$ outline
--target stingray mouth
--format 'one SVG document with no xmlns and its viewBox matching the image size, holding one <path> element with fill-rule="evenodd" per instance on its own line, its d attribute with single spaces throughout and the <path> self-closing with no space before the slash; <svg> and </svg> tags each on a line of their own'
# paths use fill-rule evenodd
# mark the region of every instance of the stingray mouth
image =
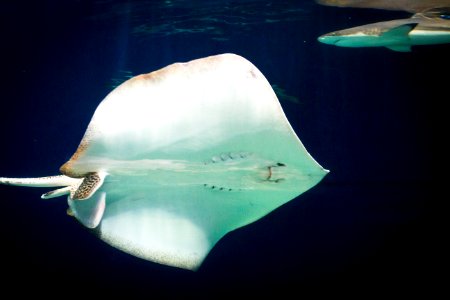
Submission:
<svg viewBox="0 0 450 300">
<path fill-rule="evenodd" d="M 283 180 L 284 180 L 282 171 L 280 172 L 279 168 L 281 167 L 285 167 L 286 165 L 283 163 L 277 163 L 277 164 L 269 166 L 267 168 L 268 173 L 266 179 L 264 180 L 271 182 L 277 183 Z"/>
</svg>

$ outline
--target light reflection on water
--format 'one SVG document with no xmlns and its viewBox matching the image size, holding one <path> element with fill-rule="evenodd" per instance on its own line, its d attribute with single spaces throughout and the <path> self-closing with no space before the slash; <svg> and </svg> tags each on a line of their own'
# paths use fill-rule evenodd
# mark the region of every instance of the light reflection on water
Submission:
<svg viewBox="0 0 450 300">
<path fill-rule="evenodd" d="M 255 25 L 266 23 L 291 22 L 311 18 L 310 9 L 315 3 L 305 3 L 298 1 L 244 1 L 232 2 L 226 1 L 133 1 L 125 3 L 114 3 L 114 1 L 96 1 L 90 19 L 100 22 L 112 22 L 118 19 L 129 21 L 132 27 L 132 33 L 139 36 L 168 36 L 176 34 L 196 34 L 200 33 L 213 35 L 216 40 L 226 40 L 227 27 L 231 30 L 248 31 L 253 30 Z"/>
</svg>

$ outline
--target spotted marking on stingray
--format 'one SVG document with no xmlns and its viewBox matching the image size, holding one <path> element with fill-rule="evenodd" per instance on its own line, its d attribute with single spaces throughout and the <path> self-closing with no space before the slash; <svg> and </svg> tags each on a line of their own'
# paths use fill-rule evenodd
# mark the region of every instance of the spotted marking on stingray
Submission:
<svg viewBox="0 0 450 300">
<path fill-rule="evenodd" d="M 217 163 L 226 162 L 231 160 L 235 160 L 248 158 L 251 154 L 250 152 L 225 152 L 227 153 L 222 153 L 218 155 L 211 157 L 211 159 L 203 163 L 206 165 L 212 163 Z"/>
<path fill-rule="evenodd" d="M 232 188 L 221 186 L 209 184 L 204 183 L 206 184 L 203 184 L 204 187 L 212 190 L 223 191 L 227 192 L 236 191 L 240 191 L 243 189 L 237 188 L 239 189 L 233 188 Z"/>
<path fill-rule="evenodd" d="M 89 173 L 84 179 L 76 191 L 73 196 L 73 199 L 79 200 L 83 200 L 89 198 L 93 193 L 93 192 L 96 188 L 101 182 L 101 178 L 98 173 Z"/>
</svg>

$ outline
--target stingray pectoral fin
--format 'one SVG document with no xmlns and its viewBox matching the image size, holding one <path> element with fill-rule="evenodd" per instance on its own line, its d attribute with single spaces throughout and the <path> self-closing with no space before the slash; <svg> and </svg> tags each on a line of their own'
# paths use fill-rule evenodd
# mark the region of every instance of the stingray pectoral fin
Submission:
<svg viewBox="0 0 450 300">
<path fill-rule="evenodd" d="M 117 248 L 141 258 L 168 265 L 192 270 L 196 270 L 201 264 L 214 244 L 209 241 L 207 235 L 201 227 L 191 220 L 179 214 L 164 210 L 155 208 L 142 209 L 138 214 L 134 212 L 117 215 L 104 220 L 101 225 L 101 237 L 103 240 Z"/>
<path fill-rule="evenodd" d="M 78 200 L 74 200 L 69 197 L 68 201 L 70 212 L 70 214 L 68 210 L 68 214 L 73 216 L 82 224 L 86 227 L 91 229 L 96 228 L 102 219 L 105 210 L 106 200 L 106 192 L 100 192 L 96 193 L 88 199 L 82 201 Z"/>
<path fill-rule="evenodd" d="M 216 242 L 224 233 L 223 229 L 218 227 L 215 231 L 220 235 L 211 234 L 210 229 L 205 227 L 202 217 L 205 212 L 199 207 L 197 198 L 183 201 L 176 199 L 175 206 L 167 197 L 177 195 L 178 188 L 170 188 L 166 190 L 142 190 L 128 196 L 129 201 L 122 201 L 125 199 L 115 199 L 114 192 L 108 199 L 108 206 L 98 231 L 99 237 L 110 245 L 141 258 L 163 264 L 193 270 L 197 270 Z M 183 192 L 190 193 L 186 195 L 193 196 L 191 189 L 184 189 Z"/>
</svg>

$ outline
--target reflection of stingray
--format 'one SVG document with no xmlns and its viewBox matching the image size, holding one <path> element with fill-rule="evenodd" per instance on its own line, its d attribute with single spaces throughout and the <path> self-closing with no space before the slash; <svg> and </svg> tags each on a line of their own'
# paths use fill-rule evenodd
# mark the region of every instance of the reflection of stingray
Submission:
<svg viewBox="0 0 450 300">
<path fill-rule="evenodd" d="M 168 36 L 178 34 L 188 34 L 205 33 L 217 38 L 228 34 L 226 33 L 238 29 L 242 31 L 249 31 L 253 25 L 258 25 L 266 23 L 289 22 L 309 18 L 309 13 L 305 8 L 305 4 L 288 0 L 272 1 L 247 1 L 243 0 L 227 3 L 220 1 L 131 1 L 117 3 L 105 1 L 96 5 L 91 18 L 100 21 L 110 22 L 114 17 L 130 21 L 133 34 L 140 36 Z M 152 16 L 149 20 L 147 16 Z"/>
<path fill-rule="evenodd" d="M 258 219 L 316 185 L 328 173 L 308 153 L 292 129 L 271 86 L 255 66 L 240 56 L 225 54 L 172 65 L 151 73 L 134 77 L 117 87 L 99 105 L 75 154 L 60 169 L 64 175 L 39 178 L 0 178 L 0 183 L 14 185 L 50 187 L 63 187 L 43 194 L 44 199 L 68 195 L 69 212 L 88 228 L 93 228 L 104 241 L 133 255 L 164 264 L 190 269 L 197 269 L 216 242 L 227 233 Z"/>
</svg>

